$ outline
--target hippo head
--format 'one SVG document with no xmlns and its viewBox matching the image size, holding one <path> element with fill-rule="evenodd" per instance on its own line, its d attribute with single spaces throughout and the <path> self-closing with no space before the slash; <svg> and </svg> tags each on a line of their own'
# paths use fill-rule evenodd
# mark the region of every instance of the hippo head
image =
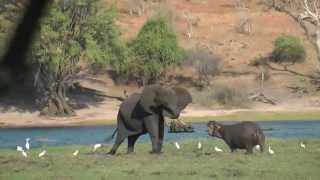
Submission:
<svg viewBox="0 0 320 180">
<path fill-rule="evenodd" d="M 221 125 L 215 121 L 209 121 L 207 125 L 208 127 L 208 135 L 211 136 L 215 137 L 222 138 L 222 125 Z"/>
</svg>

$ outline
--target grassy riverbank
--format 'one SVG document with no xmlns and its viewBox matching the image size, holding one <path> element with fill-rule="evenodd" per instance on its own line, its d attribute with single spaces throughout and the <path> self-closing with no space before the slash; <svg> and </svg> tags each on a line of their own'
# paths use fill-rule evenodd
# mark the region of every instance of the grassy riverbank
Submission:
<svg viewBox="0 0 320 180">
<path fill-rule="evenodd" d="M 245 111 L 241 112 L 237 112 L 225 115 L 212 116 L 204 117 L 187 117 L 183 118 L 184 121 L 189 122 L 198 122 L 211 120 L 222 121 L 293 121 L 314 120 L 320 120 L 320 111 L 305 111 L 299 112 L 295 111 L 289 112 L 291 111 L 272 111 L 268 112 L 250 111 Z"/>
<path fill-rule="evenodd" d="M 293 121 L 316 120 L 320 120 L 320 111 L 303 111 L 299 112 L 295 111 L 271 111 L 267 112 L 255 111 L 239 111 L 241 112 L 236 112 L 224 115 L 211 116 L 197 117 L 181 117 L 180 119 L 185 122 L 206 122 L 210 120 L 223 121 Z M 86 125 L 111 125 L 116 124 L 116 120 L 111 120 L 97 119 L 99 120 L 94 120 L 77 122 L 71 125 L 79 126 Z"/>
<path fill-rule="evenodd" d="M 192 179 L 266 179 L 297 180 L 302 179 L 315 180 L 320 178 L 320 140 L 305 140 L 307 148 L 302 150 L 299 146 L 300 140 L 282 140 L 276 139 L 268 140 L 266 144 L 270 144 L 276 153 L 272 156 L 265 153 L 261 154 L 256 152 L 254 155 L 246 155 L 241 151 L 231 154 L 228 150 L 224 143 L 219 140 L 207 139 L 202 139 L 203 150 L 197 150 L 196 147 L 198 140 L 192 140 L 180 142 L 182 149 L 177 151 L 172 143 L 166 143 L 164 147 L 164 153 L 158 156 L 149 154 L 150 144 L 137 144 L 137 149 L 135 154 L 129 155 L 124 154 L 126 145 L 121 146 L 118 154 L 113 157 L 108 157 L 104 154 L 111 146 L 107 146 L 95 153 L 90 152 L 92 147 L 88 146 L 74 146 L 46 147 L 34 149 L 30 152 L 28 158 L 23 158 L 21 154 L 12 149 L 0 149 L 0 179 L 20 180 L 65 179 L 93 179 L 109 180 L 126 179 L 134 180 L 137 179 L 146 179 L 150 180 L 155 179 L 181 179 L 185 180 Z M 37 154 L 44 148 L 49 152 L 45 158 L 38 158 Z M 222 153 L 217 153 L 213 151 L 214 146 L 218 146 L 226 151 Z M 81 150 L 77 158 L 73 157 L 72 152 L 76 149 Z"/>
</svg>

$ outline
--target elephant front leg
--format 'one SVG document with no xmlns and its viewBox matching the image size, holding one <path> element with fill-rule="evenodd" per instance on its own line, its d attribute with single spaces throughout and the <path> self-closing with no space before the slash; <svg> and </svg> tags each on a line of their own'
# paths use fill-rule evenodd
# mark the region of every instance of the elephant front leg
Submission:
<svg viewBox="0 0 320 180">
<path fill-rule="evenodd" d="M 160 152 L 161 152 L 163 144 L 164 136 L 164 120 L 163 116 L 161 120 L 160 118 L 159 125 L 159 144 Z"/>
<path fill-rule="evenodd" d="M 154 116 L 151 116 L 146 119 L 145 120 L 145 126 L 148 133 L 149 133 L 152 144 L 152 149 L 151 153 L 155 153 L 157 154 L 161 153 L 160 143 L 159 134 L 159 120 L 158 118 Z"/>
</svg>

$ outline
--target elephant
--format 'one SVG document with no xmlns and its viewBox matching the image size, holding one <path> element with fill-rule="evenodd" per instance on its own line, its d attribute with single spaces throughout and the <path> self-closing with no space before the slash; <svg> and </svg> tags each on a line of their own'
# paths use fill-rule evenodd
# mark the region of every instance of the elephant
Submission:
<svg viewBox="0 0 320 180">
<path fill-rule="evenodd" d="M 114 155 L 123 141 L 127 138 L 128 142 L 128 146 L 127 153 L 131 153 L 134 152 L 134 147 L 135 143 L 140 136 L 147 133 L 149 134 L 152 144 L 152 149 L 151 153 L 157 154 L 161 153 L 164 135 L 164 116 L 173 119 L 177 119 L 182 111 L 188 104 L 192 102 L 192 98 L 189 92 L 185 88 L 175 87 L 166 87 L 159 84 L 151 85 L 145 86 L 141 93 L 135 93 L 131 95 L 122 102 L 119 109 L 117 117 L 117 135 L 113 147 L 107 154 Z"/>
</svg>

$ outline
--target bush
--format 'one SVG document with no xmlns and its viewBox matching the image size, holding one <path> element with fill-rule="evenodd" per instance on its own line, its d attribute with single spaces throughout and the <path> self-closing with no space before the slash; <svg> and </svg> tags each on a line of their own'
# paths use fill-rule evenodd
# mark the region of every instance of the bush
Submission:
<svg viewBox="0 0 320 180">
<path fill-rule="evenodd" d="M 195 49 L 190 52 L 187 63 L 196 68 L 198 75 L 200 86 L 206 86 L 210 84 L 210 77 L 212 77 L 218 74 L 221 70 L 222 61 L 220 56 L 216 55 L 212 55 L 207 51 L 203 49 Z"/>
<path fill-rule="evenodd" d="M 214 94 L 214 98 L 219 104 L 227 106 L 244 106 L 248 101 L 247 97 L 241 92 L 234 88 L 226 86 L 222 86 L 217 88 Z"/>
<path fill-rule="evenodd" d="M 245 92 L 245 90 L 233 87 L 228 86 L 223 84 L 216 84 L 212 89 L 210 88 L 204 88 L 204 89 L 200 91 L 195 89 L 191 90 L 191 92 L 194 102 L 203 106 L 210 107 L 214 106 L 233 107 L 247 107 L 249 102 L 249 98 L 248 100 L 247 95 Z"/>
<path fill-rule="evenodd" d="M 262 66 L 268 65 L 269 59 L 269 57 L 264 57 L 266 56 L 259 55 L 259 56 L 252 60 L 249 64 L 251 66 L 257 67 Z"/>
<path fill-rule="evenodd" d="M 184 51 L 178 44 L 177 38 L 172 26 L 169 22 L 167 18 L 162 16 L 157 16 L 148 20 L 139 33 L 137 38 L 130 43 L 129 46 L 134 57 L 131 61 L 130 66 L 127 66 L 127 71 L 129 74 L 133 74 L 144 80 L 145 83 L 150 83 L 150 81 L 159 79 L 161 74 L 165 73 L 165 69 L 171 66 L 177 65 L 184 59 L 185 55 Z"/>
<path fill-rule="evenodd" d="M 277 63 L 281 64 L 282 63 L 287 63 L 292 64 L 299 63 L 304 61 L 306 57 L 306 53 L 301 40 L 298 38 L 293 36 L 287 35 L 282 35 L 275 40 L 274 45 L 274 49 L 271 56 L 271 61 Z"/>
</svg>

